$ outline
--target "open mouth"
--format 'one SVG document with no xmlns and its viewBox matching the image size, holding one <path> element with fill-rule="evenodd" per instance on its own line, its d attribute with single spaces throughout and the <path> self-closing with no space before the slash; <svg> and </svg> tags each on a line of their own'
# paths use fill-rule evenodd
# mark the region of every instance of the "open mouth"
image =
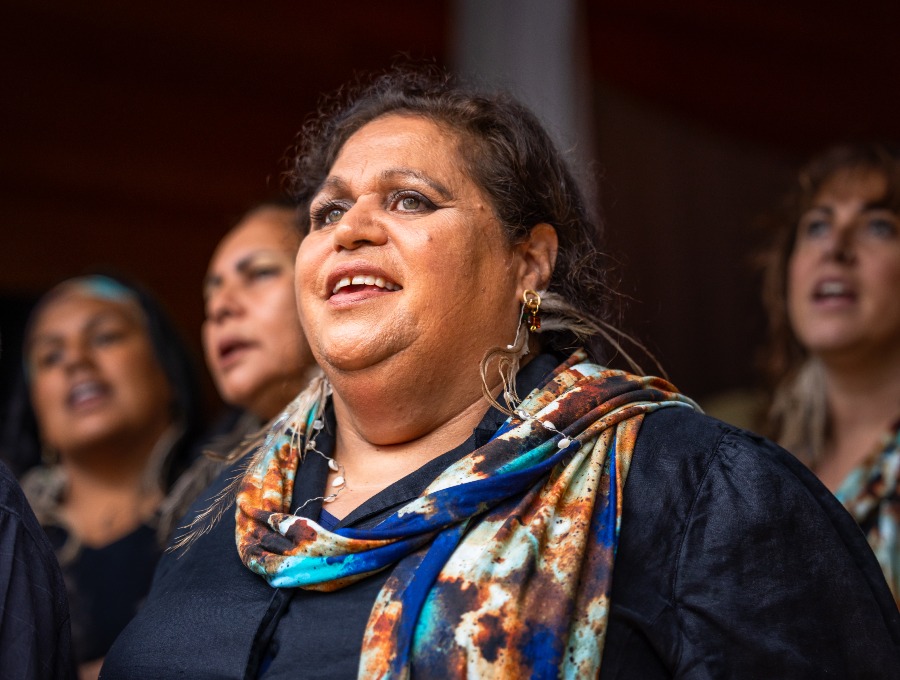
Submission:
<svg viewBox="0 0 900 680">
<path fill-rule="evenodd" d="M 841 281 L 830 280 L 821 282 L 813 289 L 813 299 L 816 301 L 829 301 L 833 300 L 840 301 L 851 301 L 857 298 L 855 290 L 845 283 Z"/>
<path fill-rule="evenodd" d="M 110 391 L 108 386 L 96 380 L 85 380 L 74 385 L 67 396 L 66 403 L 70 408 L 76 409 L 92 405 L 106 397 Z"/>
<path fill-rule="evenodd" d="M 245 351 L 252 347 L 253 343 L 245 339 L 233 338 L 224 340 L 218 344 L 218 356 L 220 364 L 224 367 L 228 365 L 239 357 Z"/>
<path fill-rule="evenodd" d="M 340 279 L 335 285 L 332 290 L 332 295 L 336 295 L 339 293 L 355 293 L 369 290 L 394 292 L 403 289 L 401 286 L 381 276 L 365 275 L 356 275 L 352 277 L 346 276 Z"/>
</svg>

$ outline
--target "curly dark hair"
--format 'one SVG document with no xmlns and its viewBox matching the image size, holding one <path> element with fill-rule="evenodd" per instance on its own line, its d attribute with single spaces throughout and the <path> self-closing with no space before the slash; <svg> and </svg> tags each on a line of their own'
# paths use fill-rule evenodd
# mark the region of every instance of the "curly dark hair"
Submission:
<svg viewBox="0 0 900 680">
<path fill-rule="evenodd" d="M 577 182 L 565 160 L 536 116 L 508 94 L 483 92 L 460 84 L 450 75 L 433 66 L 400 66 L 350 88 L 339 90 L 301 130 L 287 179 L 288 191 L 298 203 L 305 230 L 309 228 L 309 205 L 348 138 L 368 123 L 389 113 L 424 117 L 454 132 L 459 137 L 459 153 L 470 177 L 485 192 L 511 244 L 523 240 L 535 225 L 548 222 L 557 230 L 559 250 L 544 310 L 561 321 L 547 324 L 540 336 L 543 346 L 560 353 L 582 345 L 597 362 L 603 360 L 605 352 L 595 326 L 611 328 L 610 322 L 618 321 L 617 297 L 608 284 L 609 262 L 600 249 L 602 227 L 599 220 L 591 215 Z"/>
</svg>

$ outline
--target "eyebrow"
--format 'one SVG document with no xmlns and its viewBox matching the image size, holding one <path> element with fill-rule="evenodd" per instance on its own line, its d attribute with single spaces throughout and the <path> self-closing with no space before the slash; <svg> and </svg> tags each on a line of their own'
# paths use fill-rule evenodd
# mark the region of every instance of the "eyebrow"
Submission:
<svg viewBox="0 0 900 680">
<path fill-rule="evenodd" d="M 863 206 L 863 211 L 874 211 L 883 210 L 896 213 L 896 208 L 889 199 L 886 197 L 875 201 L 868 203 Z"/>
<path fill-rule="evenodd" d="M 240 258 L 234 266 L 235 270 L 242 274 L 246 273 L 255 261 L 261 255 L 273 255 L 275 259 L 279 259 L 279 256 L 284 255 L 281 252 L 273 249 L 262 248 L 251 252 Z M 208 292 L 210 288 L 220 284 L 222 280 L 222 276 L 218 274 L 208 274 L 204 277 L 202 289 L 204 293 Z"/>
<path fill-rule="evenodd" d="M 110 309 L 107 309 L 96 313 L 84 324 L 81 330 L 83 331 L 94 332 L 96 328 L 109 321 L 123 321 L 127 323 L 134 321 L 125 313 Z M 52 344 L 61 342 L 63 338 L 62 334 L 50 332 L 36 335 L 28 342 L 27 347 L 29 350 L 38 344 Z"/>
<path fill-rule="evenodd" d="M 401 179 L 411 179 L 425 184 L 441 195 L 444 200 L 449 200 L 453 195 L 446 186 L 423 173 L 409 168 L 392 168 L 382 171 L 377 178 L 383 182 Z M 348 183 L 338 177 L 330 176 L 323 181 L 316 193 L 320 193 L 326 190 L 333 191 L 337 193 L 346 192 L 349 188 Z"/>
<path fill-rule="evenodd" d="M 887 211 L 892 213 L 896 212 L 888 199 L 880 199 L 879 200 L 867 203 L 863 205 L 860 211 L 862 213 L 880 211 Z M 834 209 L 828 205 L 812 205 L 804 214 L 811 212 L 823 212 L 830 215 L 834 214 Z"/>
</svg>

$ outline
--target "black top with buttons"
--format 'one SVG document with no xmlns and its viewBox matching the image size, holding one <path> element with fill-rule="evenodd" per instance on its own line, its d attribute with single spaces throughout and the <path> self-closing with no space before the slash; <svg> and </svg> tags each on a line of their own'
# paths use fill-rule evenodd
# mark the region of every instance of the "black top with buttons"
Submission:
<svg viewBox="0 0 900 680">
<path fill-rule="evenodd" d="M 873 555 L 853 519 L 802 464 L 772 443 L 685 408 L 670 408 L 648 414 L 641 429 L 624 493 L 621 535 L 615 564 L 611 612 L 600 677 L 642 680 L 669 678 L 900 678 L 900 616 Z M 356 678 L 361 640 L 372 605 L 389 572 L 381 572 L 333 593 L 273 588 L 242 565 L 235 548 L 233 507 L 213 530 L 182 555 L 167 555 L 161 562 L 147 603 L 110 650 L 101 677 L 105 680 L 182 678 Z M 491 409 L 468 440 L 372 497 L 336 526 L 371 528 L 416 496 L 448 466 L 488 440 L 505 418 Z M 325 459 L 308 455 L 298 472 L 293 506 L 323 494 L 328 472 Z M 523 391 L 539 384 L 558 361 L 544 354 L 525 367 L 517 380 Z M 222 476 L 191 511 L 202 509 L 233 473 Z M 333 415 L 316 442 L 327 454 L 334 426 Z M 320 517 L 321 501 L 305 505 L 302 515 Z"/>
</svg>

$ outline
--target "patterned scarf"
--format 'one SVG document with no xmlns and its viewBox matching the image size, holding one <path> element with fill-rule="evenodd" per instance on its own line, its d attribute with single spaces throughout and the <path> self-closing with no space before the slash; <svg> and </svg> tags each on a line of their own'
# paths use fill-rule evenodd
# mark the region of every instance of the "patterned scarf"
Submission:
<svg viewBox="0 0 900 680">
<path fill-rule="evenodd" d="M 897 603 L 900 608 L 900 420 L 886 436 L 875 455 L 852 471 L 836 492 L 837 497 L 861 527 L 880 564 Z"/>
<path fill-rule="evenodd" d="M 330 533 L 314 521 L 289 514 L 301 441 L 316 412 L 315 406 L 280 431 L 248 472 L 237 495 L 237 546 L 244 564 L 274 586 L 332 591 L 381 570 L 394 567 L 372 610 L 362 645 L 359 678 L 405 678 L 413 670 L 422 677 L 594 677 L 599 671 L 609 609 L 609 595 L 622 509 L 622 493 L 640 425 L 646 413 L 668 406 L 695 407 L 663 379 L 635 376 L 587 363 L 581 350 L 555 370 L 550 381 L 530 394 L 519 409 L 530 417 L 508 419 L 489 442 L 449 467 L 416 499 L 370 530 L 342 528 Z M 546 428 L 535 419 L 552 423 Z"/>
</svg>

